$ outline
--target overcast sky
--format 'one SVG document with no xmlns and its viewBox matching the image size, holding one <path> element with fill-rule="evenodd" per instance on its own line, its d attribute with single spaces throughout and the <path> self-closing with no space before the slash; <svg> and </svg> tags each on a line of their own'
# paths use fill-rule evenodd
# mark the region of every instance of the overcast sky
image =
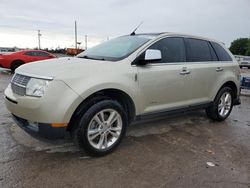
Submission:
<svg viewBox="0 0 250 188">
<path fill-rule="evenodd" d="M 130 33 L 142 20 L 144 23 L 138 30 L 138 32 L 160 32 L 167 31 L 184 33 L 198 35 L 215 39 L 224 42 L 228 47 L 232 40 L 241 37 L 250 37 L 250 0 L 69 0 L 65 1 L 61 0 L 26 0 L 22 1 L 18 0 L 0 0 L 0 47 L 7 46 L 11 47 L 15 46 L 22 47 L 38 47 L 37 30 L 40 29 L 42 34 L 41 41 L 41 46 L 50 48 L 59 46 L 62 47 L 72 47 L 74 44 L 74 20 L 78 21 L 78 41 L 83 42 L 85 33 L 89 36 L 89 47 L 106 40 L 113 37 Z"/>
</svg>

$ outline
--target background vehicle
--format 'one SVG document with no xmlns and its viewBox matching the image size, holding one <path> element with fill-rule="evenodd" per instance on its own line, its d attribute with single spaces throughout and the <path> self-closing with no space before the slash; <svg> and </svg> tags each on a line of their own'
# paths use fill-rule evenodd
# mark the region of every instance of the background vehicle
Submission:
<svg viewBox="0 0 250 188">
<path fill-rule="evenodd" d="M 250 69 L 250 56 L 243 56 L 235 55 L 236 60 L 240 63 L 239 64 L 240 68 L 244 67 L 248 67 L 246 68 Z"/>
<path fill-rule="evenodd" d="M 12 72 L 14 72 L 16 68 L 23 64 L 32 62 L 36 61 L 49 59 L 56 58 L 56 56 L 47 52 L 38 50 L 22 50 L 24 51 L 15 52 L 7 54 L 0 54 L 0 67 L 7 68 L 12 70 Z"/>
<path fill-rule="evenodd" d="M 126 132 L 126 128 L 132 121 L 147 118 L 160 116 L 175 112 L 182 112 L 195 109 L 206 109 L 207 116 L 216 121 L 223 121 L 230 115 L 233 105 L 240 104 L 239 96 L 240 88 L 240 71 L 238 63 L 233 56 L 221 43 L 200 37 L 171 33 L 157 33 L 155 34 L 141 34 L 124 36 L 113 39 L 88 50 L 73 58 L 63 58 L 44 61 L 40 63 L 25 65 L 17 69 L 11 83 L 5 91 L 7 107 L 18 124 L 28 132 L 52 138 L 63 136 L 64 132 L 69 131 L 76 143 L 82 146 L 90 155 L 101 156 L 110 153 L 118 146 Z"/>
</svg>

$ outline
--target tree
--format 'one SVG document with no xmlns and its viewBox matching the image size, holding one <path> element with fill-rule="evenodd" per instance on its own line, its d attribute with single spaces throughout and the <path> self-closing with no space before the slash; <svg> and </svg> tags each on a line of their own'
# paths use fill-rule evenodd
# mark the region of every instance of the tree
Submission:
<svg viewBox="0 0 250 188">
<path fill-rule="evenodd" d="M 229 49 L 233 54 L 238 55 L 250 55 L 250 38 L 241 38 L 234 40 L 231 44 L 231 45 Z"/>
<path fill-rule="evenodd" d="M 250 56 L 250 41 L 249 41 L 249 43 L 248 43 L 248 48 L 245 54 L 246 56 Z M 250 39 L 249 39 L 250 40 Z"/>
</svg>

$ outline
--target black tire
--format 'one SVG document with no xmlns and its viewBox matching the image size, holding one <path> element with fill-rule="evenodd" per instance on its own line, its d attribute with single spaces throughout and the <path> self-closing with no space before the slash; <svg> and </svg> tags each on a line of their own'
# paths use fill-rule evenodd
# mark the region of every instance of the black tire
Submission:
<svg viewBox="0 0 250 188">
<path fill-rule="evenodd" d="M 10 68 L 12 73 L 16 72 L 15 71 L 15 69 L 16 69 L 20 66 L 24 64 L 24 62 L 20 60 L 17 60 L 13 61 Z"/>
<path fill-rule="evenodd" d="M 240 66 L 240 69 L 242 69 L 242 66 Z"/>
<path fill-rule="evenodd" d="M 247 68 L 250 69 L 250 67 Z"/>
<path fill-rule="evenodd" d="M 223 121 L 230 115 L 233 105 L 233 92 L 231 88 L 227 87 L 223 87 L 217 94 L 212 105 L 206 109 L 206 113 L 209 118 L 216 121 Z M 231 96 L 231 103 L 230 108 L 228 112 L 225 116 L 221 116 L 218 109 L 219 103 L 220 102 L 220 98 L 221 98 L 223 94 L 226 94 L 224 93 L 229 93 Z"/>
<path fill-rule="evenodd" d="M 79 115 L 76 121 L 75 121 L 77 125 L 71 132 L 72 132 L 73 139 L 76 144 L 84 149 L 90 156 L 99 157 L 106 155 L 112 152 L 117 148 L 125 134 L 126 134 L 126 129 L 128 125 L 128 121 L 126 112 L 125 111 L 121 105 L 117 102 L 113 100 L 104 100 L 94 104 L 84 113 Z M 97 114 L 101 111 L 106 109 L 110 109 L 114 110 L 119 113 L 120 116 L 122 121 L 122 128 L 119 136 L 115 143 L 108 148 L 102 149 L 97 149 L 91 145 L 90 141 L 88 139 L 88 129 L 93 118 Z"/>
</svg>

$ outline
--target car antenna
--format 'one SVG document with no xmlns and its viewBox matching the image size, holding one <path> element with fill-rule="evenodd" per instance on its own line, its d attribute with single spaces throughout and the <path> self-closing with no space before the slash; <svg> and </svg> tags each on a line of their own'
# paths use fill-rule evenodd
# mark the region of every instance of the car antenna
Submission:
<svg viewBox="0 0 250 188">
<path fill-rule="evenodd" d="M 134 30 L 130 35 L 132 36 L 135 35 L 136 30 L 143 24 L 143 20 Z"/>
</svg>

